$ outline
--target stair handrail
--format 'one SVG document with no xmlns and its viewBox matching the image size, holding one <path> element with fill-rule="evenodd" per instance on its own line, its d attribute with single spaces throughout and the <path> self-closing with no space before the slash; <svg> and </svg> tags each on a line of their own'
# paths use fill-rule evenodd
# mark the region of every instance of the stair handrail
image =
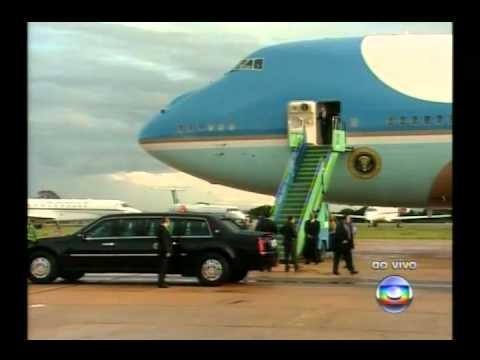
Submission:
<svg viewBox="0 0 480 360">
<path fill-rule="evenodd" d="M 331 154 L 330 152 L 323 160 L 318 162 L 316 169 L 315 174 L 310 185 L 309 191 L 305 200 L 303 208 L 300 216 L 297 223 L 297 255 L 299 255 L 303 248 L 305 237 L 304 229 L 304 225 L 307 220 L 309 215 L 313 209 L 314 205 L 313 203 L 318 201 L 311 202 L 310 200 L 316 189 L 318 185 L 323 185 L 323 174 L 325 166 L 328 162 L 330 158 Z M 323 190 L 320 194 L 320 199 L 323 194 Z"/>
<path fill-rule="evenodd" d="M 288 163 L 286 167 L 281 181 L 275 196 L 275 202 L 273 212 L 273 218 L 274 222 L 278 223 L 280 214 L 282 209 L 284 200 L 287 193 L 288 188 L 291 184 L 295 178 L 300 158 L 302 157 L 307 143 L 303 143 L 293 151 L 289 159 Z"/>
<path fill-rule="evenodd" d="M 295 160 L 294 167 L 293 181 L 296 180 L 298 173 L 299 164 L 303 159 L 304 154 L 307 147 L 307 143 L 305 142 L 303 142 L 298 149 L 298 153 Z"/>
</svg>

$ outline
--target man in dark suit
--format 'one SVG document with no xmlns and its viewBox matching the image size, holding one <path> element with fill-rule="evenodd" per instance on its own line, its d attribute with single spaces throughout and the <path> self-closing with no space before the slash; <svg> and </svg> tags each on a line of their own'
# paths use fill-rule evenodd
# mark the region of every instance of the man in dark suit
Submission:
<svg viewBox="0 0 480 360">
<path fill-rule="evenodd" d="M 320 231 L 320 224 L 317 218 L 317 212 L 312 212 L 311 218 L 305 222 L 304 228 L 305 234 L 305 240 L 304 255 L 307 265 L 312 261 L 316 264 L 320 263 L 319 262 L 318 253 L 318 239 Z"/>
<path fill-rule="evenodd" d="M 336 227 L 334 247 L 334 253 L 333 272 L 335 275 L 339 275 L 338 268 L 339 262 L 342 257 L 345 259 L 348 269 L 352 275 L 358 273 L 354 268 L 353 264 L 352 255 L 352 250 L 354 247 L 354 227 L 351 221 L 351 217 L 347 216 L 344 222 L 338 218 L 338 223 Z"/>
<path fill-rule="evenodd" d="M 296 258 L 296 241 L 297 235 L 295 227 L 294 220 L 292 216 L 288 216 L 286 224 L 282 227 L 280 231 L 284 238 L 283 244 L 284 246 L 284 251 L 285 271 L 288 272 L 289 270 L 289 263 L 290 259 L 293 264 L 295 272 L 298 271 L 298 266 Z"/>
<path fill-rule="evenodd" d="M 159 225 L 157 235 L 157 244 L 158 266 L 158 275 L 157 286 L 160 288 L 168 288 L 168 286 L 165 282 L 165 277 L 168 266 L 168 260 L 171 256 L 172 252 L 172 248 L 170 235 L 169 230 L 170 226 L 170 222 L 169 218 L 165 218 L 164 223 Z"/>
<path fill-rule="evenodd" d="M 330 113 L 329 115 L 327 108 L 325 104 L 319 104 L 317 120 L 317 130 L 318 128 L 318 124 L 321 132 L 322 144 L 326 145 L 330 145 L 332 141 L 332 118 Z"/>
</svg>

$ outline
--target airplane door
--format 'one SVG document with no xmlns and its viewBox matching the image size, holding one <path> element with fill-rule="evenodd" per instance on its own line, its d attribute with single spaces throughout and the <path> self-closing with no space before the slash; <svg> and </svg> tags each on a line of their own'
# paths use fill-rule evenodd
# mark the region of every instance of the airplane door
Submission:
<svg viewBox="0 0 480 360">
<path fill-rule="evenodd" d="M 300 144 L 296 144 L 301 140 L 307 143 L 318 145 L 319 141 L 319 129 L 317 129 L 316 112 L 316 102 L 312 101 L 292 101 L 288 103 L 288 133 L 290 146 L 295 147 Z"/>
</svg>

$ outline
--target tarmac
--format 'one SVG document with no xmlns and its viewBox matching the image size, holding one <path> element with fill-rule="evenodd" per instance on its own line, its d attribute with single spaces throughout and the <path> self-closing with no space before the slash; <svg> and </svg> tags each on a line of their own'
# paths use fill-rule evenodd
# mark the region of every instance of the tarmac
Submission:
<svg viewBox="0 0 480 360">
<path fill-rule="evenodd" d="M 341 263 L 341 276 L 332 275 L 332 257 L 319 264 L 302 265 L 299 272 L 285 272 L 282 264 L 268 272 L 250 272 L 245 282 L 212 288 L 199 286 L 196 279 L 167 276 L 170 289 L 158 289 L 155 285 L 155 274 L 88 274 L 75 284 L 59 282 L 47 285 L 28 285 L 28 339 L 196 339 L 205 340 L 228 339 L 274 340 L 381 339 L 452 339 L 452 253 L 450 240 L 361 240 L 356 242 L 354 261 L 360 274 L 351 276 Z M 411 283 L 414 296 L 412 304 L 402 313 L 392 314 L 384 311 L 375 298 L 377 283 L 390 274 L 401 275 Z M 384 261 L 390 265 L 392 260 L 416 261 L 416 270 L 372 270 L 372 261 Z"/>
</svg>

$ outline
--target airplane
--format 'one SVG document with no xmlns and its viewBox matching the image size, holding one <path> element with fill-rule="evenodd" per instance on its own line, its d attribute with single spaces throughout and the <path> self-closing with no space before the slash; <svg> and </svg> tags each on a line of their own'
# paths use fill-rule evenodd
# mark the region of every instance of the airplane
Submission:
<svg viewBox="0 0 480 360">
<path fill-rule="evenodd" d="M 253 52 L 217 81 L 177 97 L 150 119 L 138 135 L 138 143 L 150 155 L 169 166 L 213 183 L 264 194 L 275 195 L 291 153 L 289 145 L 289 104 L 293 101 L 309 101 L 314 104 L 328 104 L 334 106 L 346 133 L 347 145 L 353 147 L 353 152 L 340 153 L 325 198 L 326 202 L 378 206 L 424 208 L 451 208 L 452 176 L 452 35 L 424 35 L 402 34 L 313 40 L 274 45 Z M 310 126 L 318 132 L 312 143 L 322 144 L 318 123 L 314 122 Z M 370 156 L 354 158 L 356 149 L 366 151 Z M 369 177 L 360 176 L 371 167 L 375 170 Z"/>
<path fill-rule="evenodd" d="M 424 219 L 449 218 L 452 216 L 447 214 L 443 215 L 432 215 L 408 216 L 402 215 L 408 213 L 412 209 L 405 208 L 383 207 L 368 207 L 365 211 L 365 215 L 350 215 L 351 218 L 355 219 L 363 219 L 369 222 L 369 226 L 376 226 L 380 222 L 396 223 L 397 227 L 400 227 L 400 222 L 405 220 Z M 344 216 L 339 214 L 333 214 L 336 216 Z"/>
<path fill-rule="evenodd" d="M 216 214 L 224 214 L 228 218 L 232 219 L 238 224 L 244 226 L 247 220 L 247 216 L 236 206 L 228 205 L 212 204 L 204 202 L 198 202 L 194 204 L 188 204 L 180 202 L 178 196 L 177 191 L 182 191 L 185 189 L 177 188 L 169 188 L 170 192 L 171 192 L 173 204 L 169 211 L 182 213 L 189 212 L 211 213 Z"/>
<path fill-rule="evenodd" d="M 50 199 L 28 198 L 28 218 L 35 223 L 40 223 L 50 221 L 58 222 L 69 221 L 92 220 L 104 215 L 119 213 L 140 213 L 141 211 L 134 208 L 122 201 L 116 200 L 75 199 Z"/>
</svg>

